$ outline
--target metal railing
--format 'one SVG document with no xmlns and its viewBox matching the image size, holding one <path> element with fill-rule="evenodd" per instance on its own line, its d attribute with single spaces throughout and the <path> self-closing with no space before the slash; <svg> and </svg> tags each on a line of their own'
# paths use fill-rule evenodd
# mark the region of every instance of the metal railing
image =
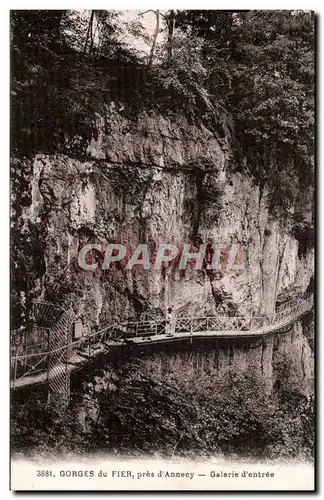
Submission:
<svg viewBox="0 0 324 500">
<path fill-rule="evenodd" d="M 25 344 L 18 349 L 14 347 L 11 359 L 11 375 L 13 388 L 24 378 L 30 377 L 31 384 L 34 377 L 46 371 L 49 384 L 56 390 L 60 384 L 62 390 L 63 382 L 56 382 L 61 375 L 68 372 L 64 369 L 71 361 L 72 353 L 77 353 L 86 360 L 93 358 L 101 347 L 101 352 L 128 341 L 143 339 L 154 341 L 174 337 L 184 338 L 192 336 L 258 336 L 277 331 L 295 321 L 301 316 L 313 308 L 313 295 L 308 295 L 296 303 L 294 300 L 287 302 L 285 307 L 281 306 L 272 314 L 265 316 L 240 317 L 236 316 L 231 317 L 227 316 L 176 318 L 171 323 L 164 320 L 151 320 L 135 322 L 127 322 L 119 324 L 113 324 L 75 341 L 71 341 L 70 331 L 73 319 L 72 313 L 61 308 L 61 314 L 60 318 L 53 328 L 48 330 L 48 349 L 30 352 Z M 51 336 L 56 339 L 51 341 Z"/>
</svg>

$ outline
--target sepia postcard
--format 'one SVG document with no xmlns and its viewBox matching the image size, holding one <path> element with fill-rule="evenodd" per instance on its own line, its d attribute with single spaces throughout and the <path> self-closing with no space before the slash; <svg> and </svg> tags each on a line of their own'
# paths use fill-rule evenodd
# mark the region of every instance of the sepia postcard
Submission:
<svg viewBox="0 0 324 500">
<path fill-rule="evenodd" d="M 11 212 L 10 414 L 11 470 L 11 490 L 202 491 L 315 491 L 314 245 L 315 195 L 314 97 L 315 13 L 301 10 L 148 10 L 11 10 L 10 15 L 10 190 Z"/>
</svg>

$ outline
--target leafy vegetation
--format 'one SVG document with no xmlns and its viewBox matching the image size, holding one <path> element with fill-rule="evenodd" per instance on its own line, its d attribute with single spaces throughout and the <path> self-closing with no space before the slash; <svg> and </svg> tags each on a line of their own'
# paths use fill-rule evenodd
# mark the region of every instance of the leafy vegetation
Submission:
<svg viewBox="0 0 324 500">
<path fill-rule="evenodd" d="M 25 154 L 62 150 L 68 154 L 85 155 L 90 139 L 96 136 L 96 113 L 102 113 L 104 105 L 113 101 L 124 105 L 124 112 L 133 116 L 143 110 L 169 114 L 184 113 L 191 120 L 203 122 L 224 136 L 224 123 L 232 113 L 236 138 L 237 168 L 247 170 L 263 188 L 266 183 L 271 189 L 271 204 L 289 209 L 294 205 L 298 191 L 312 184 L 313 177 L 314 75 L 314 15 L 307 11 L 179 11 L 171 10 L 166 12 L 152 11 L 156 19 L 156 28 L 152 37 L 145 30 L 143 19 L 147 13 L 140 13 L 137 19 L 126 25 L 118 11 L 88 11 L 87 15 L 69 11 L 12 11 L 12 141 L 13 149 Z M 149 55 L 139 49 L 136 40 L 151 44 Z M 132 44 L 126 43 L 130 37 L 136 41 Z"/>
<path fill-rule="evenodd" d="M 110 454 L 131 454 L 142 453 L 170 457 L 175 455 L 188 456 L 229 455 L 247 458 L 275 458 L 282 457 L 311 459 L 313 455 L 314 427 L 313 398 L 307 398 L 289 385 L 284 363 L 279 376 L 280 381 L 274 392 L 270 392 L 264 379 L 250 367 L 240 372 L 229 370 L 221 375 L 215 370 L 199 378 L 184 371 L 171 370 L 162 380 L 144 366 L 132 364 L 108 375 L 103 373 L 83 386 L 88 388 L 74 398 L 67 410 L 56 405 L 41 405 L 37 399 L 13 402 L 12 442 L 15 452 L 24 449 L 50 451 L 80 451 L 85 450 L 95 452 L 103 449 Z M 84 428 L 79 422 L 80 401 L 85 391 L 93 411 Z"/>
</svg>

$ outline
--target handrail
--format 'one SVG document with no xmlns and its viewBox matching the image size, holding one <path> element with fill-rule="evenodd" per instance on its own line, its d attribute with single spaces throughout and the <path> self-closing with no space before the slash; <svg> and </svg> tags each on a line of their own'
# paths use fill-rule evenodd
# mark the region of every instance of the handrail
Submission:
<svg viewBox="0 0 324 500">
<path fill-rule="evenodd" d="M 18 351 L 11 358 L 11 369 L 13 369 L 13 388 L 22 385 L 34 384 L 36 380 L 47 380 L 51 389 L 58 392 L 67 391 L 66 387 L 69 361 L 71 366 L 75 365 L 71 358 L 72 349 L 80 348 L 89 349 L 88 353 L 79 353 L 81 358 L 86 354 L 90 360 L 92 346 L 97 346 L 101 343 L 108 348 L 107 341 L 112 340 L 116 341 L 136 338 L 153 337 L 157 338 L 162 335 L 185 338 L 195 335 L 229 335 L 238 337 L 243 335 L 262 335 L 272 332 L 290 324 L 312 307 L 313 303 L 313 296 L 309 295 L 291 307 L 292 301 L 287 302 L 284 307 L 267 316 L 252 316 L 248 317 L 242 316 L 219 316 L 180 318 L 176 318 L 171 322 L 167 322 L 166 319 L 156 321 L 152 320 L 108 325 L 100 330 L 77 340 L 65 344 L 63 339 L 63 345 L 47 351 L 18 355 Z M 59 325 L 63 317 L 63 313 L 51 329 L 65 338 L 64 334 L 65 324 Z M 117 331 L 123 331 L 118 338 Z M 67 313 L 61 306 L 56 306 Z M 221 329 L 214 329 L 220 325 Z M 81 366 L 82 360 L 77 362 Z"/>
<path fill-rule="evenodd" d="M 200 316 L 187 318 L 180 318 L 173 320 L 176 326 L 177 321 L 181 323 L 190 322 L 190 328 L 183 326 L 181 327 L 185 329 L 184 334 L 187 330 L 188 333 L 193 331 L 193 326 L 194 321 L 206 321 L 208 325 L 208 320 L 228 321 L 230 323 L 234 323 L 243 320 L 252 326 L 253 320 L 258 320 L 265 323 L 270 320 L 270 326 L 277 325 L 278 322 L 270 319 L 278 317 L 285 311 L 284 319 L 289 318 L 289 313 L 293 312 L 297 307 L 300 312 L 303 312 L 303 306 L 308 305 L 313 303 L 313 296 L 311 295 L 292 307 L 279 312 L 276 312 L 266 316 L 253 316 L 249 317 L 243 316 L 212 316 L 204 317 Z M 148 320 L 150 321 L 115 323 L 107 326 L 87 336 L 59 347 L 55 349 L 38 353 L 32 353 L 20 355 L 19 356 L 15 355 L 11 356 L 11 359 L 25 359 L 33 357 L 45 356 L 70 348 L 75 348 L 84 344 L 89 346 L 95 338 L 113 329 L 119 329 L 123 326 L 128 327 L 128 328 L 135 324 L 135 336 L 137 336 L 138 330 L 138 325 L 144 325 L 150 327 L 155 327 L 155 334 L 158 335 L 157 331 L 158 325 L 165 324 L 166 320 L 156 320 L 158 321 Z M 258 325 L 250 330 L 257 331 L 265 325 Z M 250 331 L 245 329 L 241 330 L 234 329 L 233 331 Z M 291 321 L 296 317 L 299 317 L 294 315 Z M 133 337 L 124 337 L 128 339 Z M 64 309 L 58 306 L 59 307 L 64 311 Z"/>
</svg>

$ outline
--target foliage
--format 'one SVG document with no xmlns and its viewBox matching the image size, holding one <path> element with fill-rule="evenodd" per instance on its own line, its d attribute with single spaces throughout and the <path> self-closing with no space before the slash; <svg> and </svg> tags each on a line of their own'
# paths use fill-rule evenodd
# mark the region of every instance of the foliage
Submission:
<svg viewBox="0 0 324 500">
<path fill-rule="evenodd" d="M 306 222 L 299 222 L 294 225 L 293 230 L 293 234 L 299 244 L 298 249 L 298 254 L 299 258 L 305 257 L 308 250 L 314 247 L 315 236 L 314 233 L 314 229 L 313 225 Z"/>
<path fill-rule="evenodd" d="M 305 185 L 313 167 L 313 143 L 314 125 L 313 110 L 314 88 L 314 64 L 313 60 L 314 44 L 314 23 L 311 13 L 282 11 L 252 12 L 247 14 L 240 25 L 234 58 L 236 66 L 233 70 L 233 85 L 236 94 L 232 98 L 231 108 L 236 120 L 238 134 L 246 148 L 264 152 L 264 156 L 272 160 L 267 171 L 259 172 L 274 192 L 282 191 L 279 205 L 293 205 L 299 184 Z M 297 182 L 291 182 L 293 176 L 297 177 Z"/>
<path fill-rule="evenodd" d="M 29 155 L 39 151 L 63 151 L 70 155 L 84 156 L 91 140 L 97 133 L 97 117 L 110 102 L 122 103 L 124 112 L 133 116 L 145 109 L 169 114 L 184 113 L 191 121 L 202 122 L 215 131 L 230 111 L 235 121 L 237 164 L 243 166 L 242 156 L 246 157 L 245 168 L 263 188 L 266 184 L 270 187 L 270 206 L 290 212 L 295 204 L 299 189 L 305 189 L 313 182 L 314 20 L 312 13 L 301 11 L 168 11 L 160 16 L 166 38 L 155 51 L 155 62 L 147 64 L 141 50 L 127 44 L 128 37 L 150 41 L 143 27 L 142 16 L 126 25 L 117 11 L 94 11 L 77 12 L 73 11 L 13 11 L 11 16 L 12 26 L 12 124 L 21 124 L 12 131 L 12 148 Z"/>
<path fill-rule="evenodd" d="M 300 382 L 291 369 L 288 358 L 284 357 L 276 367 L 276 372 L 275 393 L 277 401 L 277 406 L 275 418 L 275 425 L 272 430 L 276 436 L 272 447 L 267 450 L 271 456 L 280 457 L 302 456 L 304 458 L 314 457 L 315 428 L 315 422 L 314 393 L 307 396 L 300 390 Z"/>
<path fill-rule="evenodd" d="M 82 442 L 82 436 L 80 435 L 75 417 L 75 412 L 72 411 L 72 405 L 67 408 L 58 401 L 46 402 L 46 393 L 35 390 L 30 394 L 19 394 L 13 393 L 11 400 L 11 441 L 12 447 L 15 452 L 37 449 L 49 453 L 65 450 L 74 449 L 81 446 Z"/>
<path fill-rule="evenodd" d="M 97 395 L 97 400 L 100 409 L 98 419 L 93 428 L 95 444 L 100 447 L 104 446 L 112 450 L 116 449 L 127 451 L 134 449 L 149 453 L 155 450 L 167 452 L 175 445 L 182 430 L 182 422 L 186 422 L 192 412 L 189 400 L 178 394 L 176 388 L 164 381 L 153 378 L 147 372 L 126 366 L 122 370 L 114 387 Z"/>
<path fill-rule="evenodd" d="M 214 370 L 201 377 L 190 371 L 174 368 L 161 378 L 139 361 L 139 364 L 127 364 L 107 377 L 100 371 L 91 378 L 92 382 L 85 385 L 87 396 L 96 412 L 86 430 L 78 426 L 78 414 L 85 392 L 79 393 L 78 400 L 72 401 L 68 409 L 41 404 L 38 397 L 13 405 L 12 439 L 14 450 L 43 447 L 75 450 L 104 450 L 111 454 L 154 454 L 171 457 L 175 454 L 189 457 L 223 454 L 248 458 L 293 457 L 311 458 L 313 454 L 314 428 L 313 399 L 307 398 L 289 386 L 284 365 L 280 377 L 282 383 L 274 392 L 270 392 L 263 377 L 251 367 L 241 371 L 230 369 L 222 373 Z"/>
<path fill-rule="evenodd" d="M 178 16 L 178 26 L 192 38 L 198 37 L 203 40 L 202 60 L 208 75 L 206 79 L 205 86 L 211 96 L 216 97 L 234 116 L 238 150 L 238 162 L 242 163 L 242 153 L 247 159 L 247 167 L 261 185 L 268 184 L 272 193 L 271 205 L 288 209 L 294 205 L 299 187 L 305 188 L 313 182 L 314 100 L 314 19 L 312 13 L 299 11 L 251 11 L 234 13 L 209 11 L 179 11 Z"/>
</svg>

